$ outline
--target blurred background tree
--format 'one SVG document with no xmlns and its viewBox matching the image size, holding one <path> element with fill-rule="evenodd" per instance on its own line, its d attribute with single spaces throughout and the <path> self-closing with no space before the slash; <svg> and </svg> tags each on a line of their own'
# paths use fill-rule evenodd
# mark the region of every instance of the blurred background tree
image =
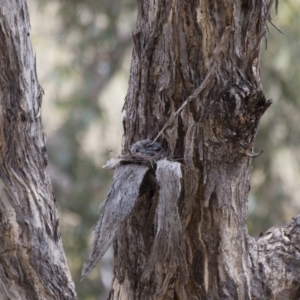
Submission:
<svg viewBox="0 0 300 300">
<path fill-rule="evenodd" d="M 263 90 L 267 98 L 273 99 L 273 104 L 263 117 L 259 129 L 256 145 L 257 149 L 263 149 L 264 153 L 253 161 L 252 186 L 249 207 L 250 216 L 249 221 L 249 232 L 256 236 L 261 232 L 275 225 L 280 225 L 289 220 L 300 211 L 300 172 L 299 168 L 300 158 L 300 100 L 299 96 L 300 78 L 300 2 L 296 0 L 280 1 L 278 15 L 273 14 L 273 21 L 284 34 L 280 34 L 270 23 L 269 27 L 270 31 L 267 40 L 267 48 L 263 50 L 261 71 Z"/>
<path fill-rule="evenodd" d="M 110 149 L 120 153 L 122 130 L 122 116 L 121 111 L 123 99 L 126 92 L 129 70 L 131 42 L 131 33 L 135 20 L 135 0 L 121 1 L 112 0 L 90 1 L 82 0 L 30 0 L 29 5 L 32 27 L 32 38 L 37 57 L 37 66 L 40 83 L 45 91 L 43 106 L 43 118 L 47 139 L 47 145 L 50 162 L 50 172 L 60 214 L 60 225 L 64 246 L 70 267 L 77 289 L 78 299 L 106 299 L 111 279 L 112 254 L 108 253 L 97 270 L 82 282 L 79 282 L 82 265 L 89 254 L 92 231 L 98 217 L 98 207 L 107 192 L 112 172 L 102 171 L 102 166 L 108 157 Z"/>
<path fill-rule="evenodd" d="M 105 198 L 113 172 L 101 169 L 109 156 L 115 156 L 121 151 L 122 125 L 122 116 L 121 111 L 129 77 L 132 42 L 131 33 L 134 27 L 136 16 L 136 0 L 28 0 L 32 27 L 32 40 L 37 56 L 37 67 L 40 83 L 45 91 L 43 106 L 43 117 L 50 163 L 50 172 L 60 214 L 60 226 L 65 249 L 70 267 L 77 289 L 78 299 L 106 299 L 109 290 L 112 270 L 112 252 L 106 255 L 97 269 L 83 282 L 79 282 L 82 266 L 88 255 L 94 226 L 98 217 L 98 205 Z M 289 0 L 280 4 L 278 16 L 274 16 L 273 21 L 285 34 L 280 34 L 271 24 L 267 51 L 263 51 L 262 68 L 263 89 L 267 98 L 273 99 L 273 105 L 262 118 L 256 146 L 258 150 L 263 149 L 264 153 L 254 160 L 251 195 L 249 201 L 249 232 L 254 236 L 274 225 L 280 225 L 288 220 L 300 210 L 300 172 L 298 167 L 300 159 L 300 102 L 298 98 L 300 83 L 300 4 L 298 0 Z"/>
</svg>

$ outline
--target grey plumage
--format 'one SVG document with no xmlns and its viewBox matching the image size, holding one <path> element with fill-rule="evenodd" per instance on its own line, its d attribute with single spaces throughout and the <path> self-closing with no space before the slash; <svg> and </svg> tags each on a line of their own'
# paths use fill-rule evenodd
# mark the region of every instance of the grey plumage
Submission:
<svg viewBox="0 0 300 300">
<path fill-rule="evenodd" d="M 121 165 L 116 168 L 111 188 L 104 202 L 104 210 L 97 223 L 94 232 L 94 237 L 91 254 L 88 260 L 84 265 L 82 272 L 82 278 L 86 277 L 93 269 L 101 259 L 108 249 L 123 222 L 131 211 L 139 195 L 139 188 L 149 167 L 142 165 L 131 164 L 129 165 Z"/>
<path fill-rule="evenodd" d="M 145 139 L 147 140 L 143 140 L 139 141 L 132 145 L 130 151 L 132 155 L 137 156 L 142 156 L 150 158 L 154 158 L 159 159 L 165 156 L 166 152 L 158 141 L 153 143 L 150 139 Z"/>
<path fill-rule="evenodd" d="M 130 213 L 139 196 L 139 190 L 141 185 L 148 170 L 161 159 L 166 156 L 166 152 L 162 147 L 160 143 L 145 139 L 137 142 L 131 146 L 129 155 L 125 155 L 109 160 L 103 168 L 115 168 L 115 172 L 111 188 L 103 204 L 100 206 L 103 210 L 96 225 L 94 232 L 94 237 L 91 254 L 87 262 L 83 265 L 82 278 L 86 277 L 98 263 L 106 252 L 126 218 Z"/>
</svg>

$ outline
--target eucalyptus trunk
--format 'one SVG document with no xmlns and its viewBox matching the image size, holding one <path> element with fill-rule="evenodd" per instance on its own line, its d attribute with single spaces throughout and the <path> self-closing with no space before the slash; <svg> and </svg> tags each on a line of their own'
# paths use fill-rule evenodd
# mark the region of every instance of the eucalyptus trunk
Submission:
<svg viewBox="0 0 300 300">
<path fill-rule="evenodd" d="M 129 86 L 125 102 L 123 155 L 105 166 L 116 168 L 113 185 L 106 199 L 104 211 L 96 227 L 96 236 L 90 261 L 85 267 L 83 275 L 87 274 L 106 250 L 110 242 L 114 239 L 114 275 L 109 300 L 142 299 L 300 299 L 299 240 L 300 217 L 294 219 L 287 225 L 281 228 L 273 228 L 256 240 L 248 235 L 247 224 L 247 201 L 250 188 L 251 164 L 253 158 L 259 155 L 253 148 L 260 118 L 271 103 L 263 94 L 260 82 L 260 47 L 265 35 L 273 1 L 217 0 L 200 0 L 182 1 L 178 0 L 144 1 L 139 0 L 137 23 L 133 35 L 134 45 Z"/>
<path fill-rule="evenodd" d="M 47 166 L 48 162 L 44 136 L 41 123 L 41 104 L 43 91 L 38 82 L 35 65 L 35 61 L 30 40 L 30 27 L 26 0 L 2 0 L 0 10 L 0 225 L 0 300 L 19 299 L 25 300 L 42 299 L 76 299 L 74 287 L 63 250 L 58 224 L 57 210 L 49 177 Z"/>
</svg>

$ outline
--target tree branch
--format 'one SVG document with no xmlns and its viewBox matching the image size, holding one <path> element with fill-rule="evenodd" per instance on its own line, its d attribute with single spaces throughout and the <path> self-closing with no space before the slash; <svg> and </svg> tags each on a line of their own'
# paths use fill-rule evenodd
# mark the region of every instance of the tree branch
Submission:
<svg viewBox="0 0 300 300">
<path fill-rule="evenodd" d="M 274 227 L 261 234 L 261 235 L 256 241 L 252 238 L 249 239 L 250 251 L 250 257 L 252 266 L 254 299 L 267 299 L 298 300 L 300 296 L 300 216 L 300 214 L 292 219 L 289 223 L 281 227 Z"/>
</svg>

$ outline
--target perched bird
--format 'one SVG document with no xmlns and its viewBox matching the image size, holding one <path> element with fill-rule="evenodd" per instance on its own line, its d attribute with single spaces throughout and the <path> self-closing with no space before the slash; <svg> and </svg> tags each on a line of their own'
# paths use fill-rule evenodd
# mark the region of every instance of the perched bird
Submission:
<svg viewBox="0 0 300 300">
<path fill-rule="evenodd" d="M 166 156 L 166 151 L 164 150 L 159 142 L 154 142 L 153 144 L 150 139 L 146 139 L 137 142 L 131 146 L 130 151 L 133 156 L 145 157 L 146 159 L 148 158 L 159 159 L 165 156 Z"/>
</svg>

